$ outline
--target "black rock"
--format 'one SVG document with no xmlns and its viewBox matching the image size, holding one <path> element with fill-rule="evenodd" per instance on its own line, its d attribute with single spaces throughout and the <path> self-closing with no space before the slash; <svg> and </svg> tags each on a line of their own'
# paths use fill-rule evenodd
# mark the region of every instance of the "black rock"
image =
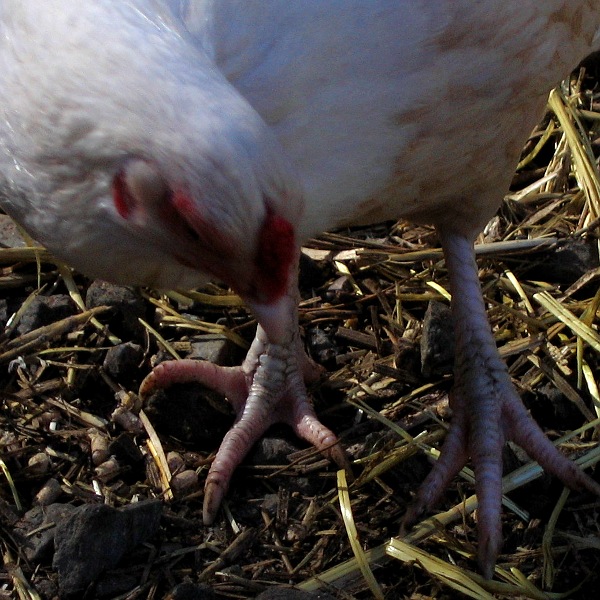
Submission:
<svg viewBox="0 0 600 600">
<path fill-rule="evenodd" d="M 39 328 L 73 315 L 77 313 L 77 308 L 69 296 L 60 294 L 49 296 L 39 296 L 35 297 L 22 315 L 16 329 L 17 334 L 22 335 Z"/>
<path fill-rule="evenodd" d="M 248 463 L 258 465 L 284 465 L 289 464 L 288 456 L 300 449 L 291 443 L 288 439 L 284 439 L 280 437 L 262 437 L 255 445 L 248 457 Z M 290 431 L 290 439 L 293 435 Z"/>
<path fill-rule="evenodd" d="M 314 327 L 307 330 L 306 336 L 307 340 L 307 344 L 311 356 L 320 364 L 335 367 L 335 359 L 340 353 L 340 349 L 333 340 L 331 335 L 329 335 L 322 329 L 318 327 Z"/>
<path fill-rule="evenodd" d="M 217 334 L 194 335 L 190 340 L 191 344 L 191 351 L 187 357 L 191 359 L 206 360 L 212 363 L 223 366 L 232 366 L 239 363 L 243 355 L 240 348 L 225 336 Z"/>
<path fill-rule="evenodd" d="M 532 255 L 531 261 L 535 260 L 534 264 L 524 272 L 528 278 L 558 284 L 571 285 L 581 277 L 599 266 L 599 258 L 596 240 L 579 238 L 570 238 L 553 250 L 544 252 L 541 258 L 537 255 Z M 506 259 L 507 264 L 511 264 L 512 260 Z"/>
<path fill-rule="evenodd" d="M 134 574 L 111 571 L 100 577 L 94 589 L 94 598 L 108 598 L 112 599 L 133 590 L 139 583 L 139 577 Z"/>
<path fill-rule="evenodd" d="M 429 377 L 433 374 L 438 375 L 452 373 L 454 358 L 454 333 L 451 309 L 446 305 L 436 301 L 430 301 L 424 319 L 420 346 L 421 352 L 421 368 L 424 377 Z"/>
<path fill-rule="evenodd" d="M 301 290 L 318 288 L 324 285 L 330 276 L 333 270 L 330 263 L 323 261 L 315 261 L 301 251 L 299 265 L 299 287 Z"/>
<path fill-rule="evenodd" d="M 55 543 L 55 551 L 53 566 L 58 572 L 61 597 L 68 598 L 80 597 L 82 591 L 105 571 L 116 566 L 123 556 L 141 543 L 152 537 L 158 530 L 163 504 L 158 500 L 150 500 L 128 505 L 123 508 L 116 509 L 106 505 L 86 505 L 76 508 L 71 514 L 69 519 L 65 519 L 58 523 L 54 537 Z"/>
<path fill-rule="evenodd" d="M 20 520 L 14 527 L 14 535 L 19 540 L 19 544 L 27 559 L 34 563 L 38 563 L 50 557 L 53 548 L 55 531 L 59 524 L 70 517 L 77 508 L 69 504 L 55 503 L 44 507 L 39 505 L 26 512 Z"/>
<path fill-rule="evenodd" d="M 144 456 L 139 448 L 128 433 L 122 433 L 110 442 L 108 449 L 111 455 L 115 456 L 119 462 L 121 462 L 133 465 L 143 460 Z"/>
<path fill-rule="evenodd" d="M 142 296 L 130 287 L 114 285 L 100 280 L 95 280 L 88 288 L 86 296 L 86 306 L 90 308 L 101 306 L 109 306 L 114 308 L 115 312 L 110 319 L 109 328 L 114 334 L 124 339 L 138 339 L 143 340 L 144 328 L 139 322 L 140 318 L 147 319 L 147 305 Z"/>
<path fill-rule="evenodd" d="M 165 598 L 165 600 L 214 600 L 216 596 L 213 590 L 208 585 L 202 584 L 197 584 L 187 581 L 177 585 L 169 592 Z"/>
<path fill-rule="evenodd" d="M 143 347 L 130 341 L 113 347 L 107 351 L 103 364 L 104 370 L 113 378 L 123 383 L 131 383 L 139 373 L 139 367 L 144 355 Z"/>
</svg>

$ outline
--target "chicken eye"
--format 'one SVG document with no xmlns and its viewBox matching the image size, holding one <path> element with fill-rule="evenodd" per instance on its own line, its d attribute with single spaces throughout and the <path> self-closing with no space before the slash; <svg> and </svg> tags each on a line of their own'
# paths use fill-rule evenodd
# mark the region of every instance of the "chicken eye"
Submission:
<svg viewBox="0 0 600 600">
<path fill-rule="evenodd" d="M 113 200 L 116 209 L 120 216 L 127 220 L 132 220 L 140 224 L 144 223 L 151 212 L 159 211 L 172 195 L 171 191 L 166 181 L 151 163 L 143 159 L 134 158 L 127 161 L 114 177 L 112 186 Z"/>
</svg>

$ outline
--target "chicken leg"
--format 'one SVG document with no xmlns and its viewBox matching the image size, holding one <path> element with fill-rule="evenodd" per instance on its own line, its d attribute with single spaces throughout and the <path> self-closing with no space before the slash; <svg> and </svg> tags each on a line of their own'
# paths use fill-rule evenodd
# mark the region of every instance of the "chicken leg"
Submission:
<svg viewBox="0 0 600 600">
<path fill-rule="evenodd" d="M 157 389 L 167 387 L 175 383 L 196 382 L 211 388 L 226 397 L 236 413 L 235 423 L 225 436 L 213 462 L 206 480 L 203 513 L 204 524 L 211 524 L 214 520 L 221 502 L 228 489 L 233 472 L 256 442 L 271 425 L 280 422 L 290 425 L 297 436 L 307 441 L 349 473 L 349 462 L 334 433 L 319 421 L 306 390 L 305 382 L 317 380 L 321 371 L 303 351 L 299 336 L 297 307 L 299 298 L 295 283 L 297 278 L 291 277 L 294 289 L 289 292 L 289 327 L 284 327 L 282 343 L 271 343 L 263 327 L 259 324 L 255 338 L 245 360 L 240 367 L 221 367 L 205 361 L 190 360 L 168 361 L 160 364 L 142 381 L 140 395 L 145 398 Z"/>
<path fill-rule="evenodd" d="M 405 518 L 405 524 L 414 522 L 418 516 L 435 504 L 453 478 L 471 456 L 476 478 L 475 486 L 478 500 L 479 565 L 485 576 L 491 578 L 501 543 L 502 448 L 506 439 L 512 440 L 520 446 L 548 472 L 556 476 L 568 486 L 577 490 L 585 489 L 600 496 L 600 486 L 571 461 L 558 451 L 527 412 L 512 383 L 505 364 L 498 352 L 487 318 L 480 286 L 472 240 L 447 228 L 439 227 L 438 232 L 443 248 L 450 280 L 456 344 L 455 352 L 454 389 L 450 399 L 454 414 L 450 430 L 444 442 L 440 457 L 419 489 L 414 503 Z"/>
</svg>

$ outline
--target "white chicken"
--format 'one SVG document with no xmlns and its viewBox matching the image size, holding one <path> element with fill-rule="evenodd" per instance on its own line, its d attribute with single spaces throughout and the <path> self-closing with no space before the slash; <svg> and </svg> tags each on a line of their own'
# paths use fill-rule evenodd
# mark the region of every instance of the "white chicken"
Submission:
<svg viewBox="0 0 600 600">
<path fill-rule="evenodd" d="M 226 394 L 239 418 L 224 440 L 207 479 L 204 518 L 211 523 L 236 465 L 270 424 L 280 419 L 343 465 L 346 461 L 333 433 L 318 422 L 303 384 L 315 369 L 302 350 L 297 327 L 297 263 L 300 244 L 310 236 L 338 226 L 403 218 L 436 225 L 450 272 L 457 343 L 453 424 L 438 462 L 420 490 L 411 517 L 431 506 L 470 455 L 476 472 L 479 503 L 479 562 L 489 577 L 500 546 L 501 450 L 506 437 L 516 441 L 535 459 L 570 486 L 600 492 L 600 487 L 558 452 L 529 417 L 498 354 L 486 318 L 473 251 L 474 238 L 498 207 L 526 138 L 544 107 L 548 91 L 594 48 L 600 21 L 600 4 L 594 0 L 396 0 L 298 0 L 105 0 L 101 2 L 66 0 L 5 0 L 0 6 L 0 204 L 38 240 L 84 273 L 114 281 L 164 288 L 189 287 L 214 278 L 231 285 L 259 318 L 257 337 L 242 368 L 226 369 L 199 362 L 163 363 L 143 385 L 145 390 L 177 380 L 198 380 Z"/>
</svg>

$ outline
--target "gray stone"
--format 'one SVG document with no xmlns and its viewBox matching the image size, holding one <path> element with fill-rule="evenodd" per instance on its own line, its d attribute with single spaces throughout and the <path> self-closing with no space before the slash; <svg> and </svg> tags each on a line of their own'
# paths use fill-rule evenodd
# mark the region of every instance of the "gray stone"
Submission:
<svg viewBox="0 0 600 600">
<path fill-rule="evenodd" d="M 55 534 L 55 551 L 53 566 L 58 572 L 61 597 L 71 598 L 75 597 L 101 574 L 108 569 L 115 567 L 124 555 L 155 534 L 158 529 L 163 506 L 159 500 L 150 500 L 133 504 L 117 509 L 104 505 L 84 505 L 74 510 L 70 518 L 58 523 Z"/>
</svg>

